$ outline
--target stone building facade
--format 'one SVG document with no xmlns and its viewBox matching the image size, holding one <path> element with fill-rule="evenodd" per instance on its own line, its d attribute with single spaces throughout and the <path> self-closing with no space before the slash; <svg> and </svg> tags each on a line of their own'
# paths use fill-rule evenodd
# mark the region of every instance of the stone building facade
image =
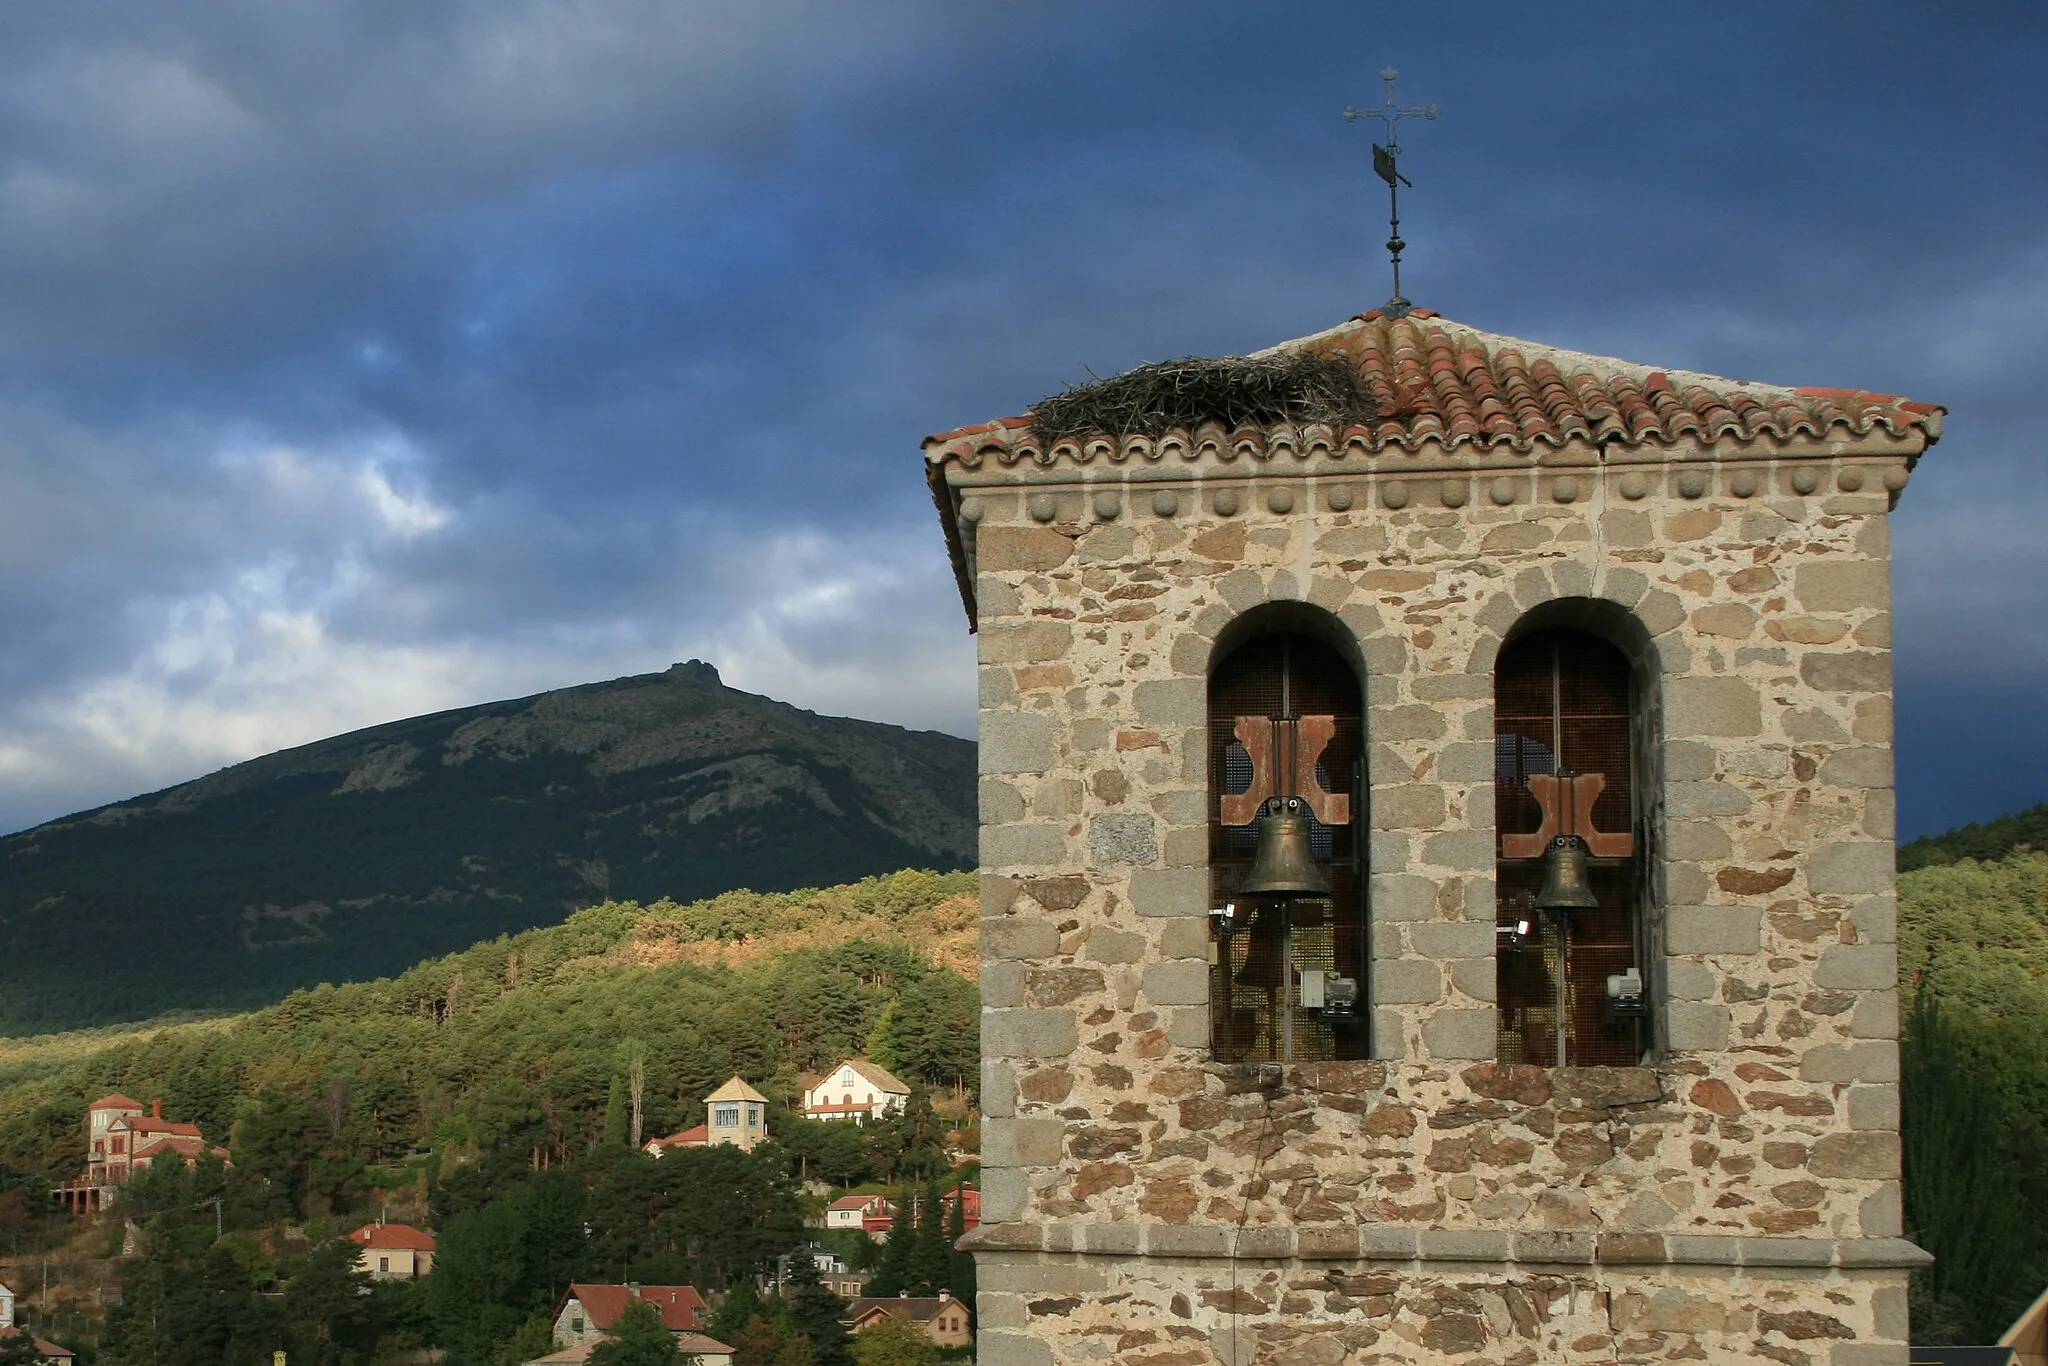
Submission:
<svg viewBox="0 0 2048 1366">
<path fill-rule="evenodd" d="M 976 1232 L 982 1360 L 996 1366 L 1113 1361 L 1131 1366 L 1724 1361 L 1904 1366 L 1907 1272 L 1926 1256 L 1900 1236 L 1888 516 L 1943 412 L 1884 394 L 1775 387 L 1653 369 L 1494 336 L 1421 312 L 1396 320 L 1373 313 L 1281 348 L 1355 366 L 1377 410 L 1371 421 L 1039 441 L 1021 418 L 929 438 L 926 464 L 980 651 L 984 1223 Z M 1495 663 L 1536 629 L 1590 631 L 1628 659 L 1634 711 L 1635 954 L 1649 1007 L 1627 1056 L 1560 1068 L 1518 1052 L 1502 1000 L 1501 740 Z M 1359 1018 L 1274 1062 L 1274 1042 L 1230 1043 L 1211 996 L 1245 979 L 1218 919 L 1215 672 L 1232 652 L 1273 631 L 1310 637 L 1355 672 L 1364 717 L 1355 794 Z"/>
</svg>

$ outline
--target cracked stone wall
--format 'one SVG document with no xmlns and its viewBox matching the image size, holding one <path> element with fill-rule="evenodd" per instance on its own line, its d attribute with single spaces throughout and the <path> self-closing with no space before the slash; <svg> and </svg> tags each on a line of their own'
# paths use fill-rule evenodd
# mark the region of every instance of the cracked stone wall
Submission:
<svg viewBox="0 0 2048 1366">
<path fill-rule="evenodd" d="M 1574 1361 L 1720 1357 L 1727 1342 L 1781 1361 L 1902 1362 L 1903 1320 L 1886 1307 L 1916 1255 L 1899 1236 L 1888 512 L 1916 443 L 1884 437 L 1776 450 L 1769 458 L 1407 480 L 1280 477 L 1220 465 L 1180 484 L 1086 481 L 1071 467 L 948 469 L 968 534 L 980 628 L 984 1109 L 984 1353 L 1089 1358 L 1110 1319 L 1132 1343 L 1108 1354 L 1160 1366 L 1218 1355 L 1213 1257 L 1263 1279 L 1230 1292 L 1263 1360 Z M 1632 613 L 1652 643 L 1662 709 L 1662 904 L 1652 909 L 1658 1050 L 1638 1069 L 1549 1069 L 1495 1066 L 1492 660 L 1503 638 L 1532 607 L 1579 597 Z M 1205 683 L 1215 640 L 1241 614 L 1280 601 L 1326 612 L 1363 660 L 1368 752 L 1373 1061 L 1294 1068 L 1276 1081 L 1208 1061 Z M 990 1280 L 1050 1257 L 1089 1273 L 1070 1310 L 1035 1312 Z M 1689 1299 L 1741 1283 L 1744 1307 L 1683 1330 Z M 1459 1238 L 1485 1274 L 1441 1271 L 1420 1238 Z M 1534 1242 L 1572 1249 L 1563 1270 Z"/>
</svg>

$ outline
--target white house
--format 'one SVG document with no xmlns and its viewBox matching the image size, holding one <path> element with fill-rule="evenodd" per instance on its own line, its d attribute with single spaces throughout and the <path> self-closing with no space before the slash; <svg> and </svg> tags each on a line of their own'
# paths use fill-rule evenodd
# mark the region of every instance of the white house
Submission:
<svg viewBox="0 0 2048 1366">
<path fill-rule="evenodd" d="M 864 1219 L 871 1213 L 887 1212 L 888 1201 L 881 1195 L 849 1195 L 834 1201 L 827 1208 L 825 1214 L 825 1227 L 829 1229 L 848 1229 L 859 1230 L 864 1227 Z"/>
<path fill-rule="evenodd" d="M 5 1282 L 0 1280 L 0 1328 L 11 1327 L 15 1325 L 15 1291 Z"/>
<path fill-rule="evenodd" d="M 802 1113 L 810 1118 L 827 1120 L 879 1118 L 901 1110 L 909 1097 L 910 1087 L 885 1069 L 863 1058 L 853 1058 L 843 1062 L 805 1090 Z"/>
</svg>

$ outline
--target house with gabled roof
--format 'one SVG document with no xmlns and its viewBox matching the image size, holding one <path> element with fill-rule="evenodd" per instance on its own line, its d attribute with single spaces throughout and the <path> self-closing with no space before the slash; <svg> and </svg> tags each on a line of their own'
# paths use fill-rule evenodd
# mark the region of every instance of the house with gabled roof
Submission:
<svg viewBox="0 0 2048 1366">
<path fill-rule="evenodd" d="M 670 1331 L 679 1334 L 700 1332 L 709 1313 L 707 1302 L 694 1287 L 686 1285 L 603 1284 L 571 1283 L 565 1291 L 552 1318 L 553 1339 L 558 1348 L 596 1342 L 608 1334 L 629 1305 L 637 1301 L 653 1305 Z M 732 1349 L 721 1344 L 719 1349 L 729 1356 Z"/>
<path fill-rule="evenodd" d="M 358 1267 L 375 1279 L 415 1279 L 431 1271 L 437 1244 L 433 1236 L 413 1226 L 400 1223 L 386 1223 L 381 1220 L 357 1229 L 347 1236 L 358 1248 Z"/>
<path fill-rule="evenodd" d="M 669 1135 L 647 1139 L 641 1149 L 657 1159 L 672 1149 L 704 1147 L 727 1144 L 749 1151 L 768 1137 L 766 1124 L 767 1098 L 736 1074 L 706 1097 L 707 1121 Z"/>
<path fill-rule="evenodd" d="M 163 1119 L 161 1099 L 151 1099 L 146 1110 L 142 1103 L 117 1092 L 90 1103 L 87 1112 L 86 1164 L 84 1171 L 53 1192 L 69 1211 L 82 1215 L 105 1207 L 118 1187 L 159 1159 L 174 1158 L 190 1166 L 210 1155 L 228 1161 L 227 1150 L 207 1143 L 197 1124 Z"/>
<path fill-rule="evenodd" d="M 942 1290 L 936 1297 L 899 1296 L 891 1297 L 864 1297 L 853 1301 L 843 1322 L 852 1333 L 859 1333 L 890 1317 L 904 1318 L 920 1327 L 933 1344 L 941 1349 L 971 1347 L 974 1342 L 972 1309 L 964 1302 Z"/>
<path fill-rule="evenodd" d="M 886 1069 L 865 1058 L 855 1057 L 846 1060 L 808 1086 L 804 1092 L 802 1112 L 808 1118 L 824 1120 L 856 1120 L 878 1119 L 901 1110 L 908 1100 L 910 1087 Z"/>
</svg>

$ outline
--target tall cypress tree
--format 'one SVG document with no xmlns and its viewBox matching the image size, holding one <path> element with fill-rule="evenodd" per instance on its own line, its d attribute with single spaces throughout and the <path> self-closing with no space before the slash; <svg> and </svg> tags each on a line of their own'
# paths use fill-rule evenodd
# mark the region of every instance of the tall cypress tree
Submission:
<svg viewBox="0 0 2048 1366">
<path fill-rule="evenodd" d="M 894 1221 L 884 1245 L 879 1269 L 866 1285 L 866 1293 L 873 1297 L 887 1297 L 899 1295 L 908 1289 L 915 1232 L 910 1188 L 906 1187 L 896 1196 Z"/>
<path fill-rule="evenodd" d="M 936 1179 L 927 1183 L 921 1195 L 916 1238 L 910 1254 L 907 1280 L 913 1295 L 934 1295 L 947 1287 L 951 1269 L 938 1183 Z"/>
<path fill-rule="evenodd" d="M 952 1296 L 972 1306 L 976 1303 L 977 1287 L 975 1263 L 972 1253 L 959 1250 L 959 1244 L 966 1231 L 965 1223 L 966 1185 L 964 1180 L 956 1189 L 954 1202 L 950 1208 L 946 1232 L 950 1261 L 950 1273 L 947 1287 Z"/>
<path fill-rule="evenodd" d="M 846 1303 L 822 1284 L 815 1261 L 807 1248 L 800 1248 L 791 1254 L 788 1299 L 793 1330 L 810 1342 L 812 1359 L 816 1366 L 854 1366 L 848 1332 L 842 1320 L 847 1308 Z"/>
</svg>

